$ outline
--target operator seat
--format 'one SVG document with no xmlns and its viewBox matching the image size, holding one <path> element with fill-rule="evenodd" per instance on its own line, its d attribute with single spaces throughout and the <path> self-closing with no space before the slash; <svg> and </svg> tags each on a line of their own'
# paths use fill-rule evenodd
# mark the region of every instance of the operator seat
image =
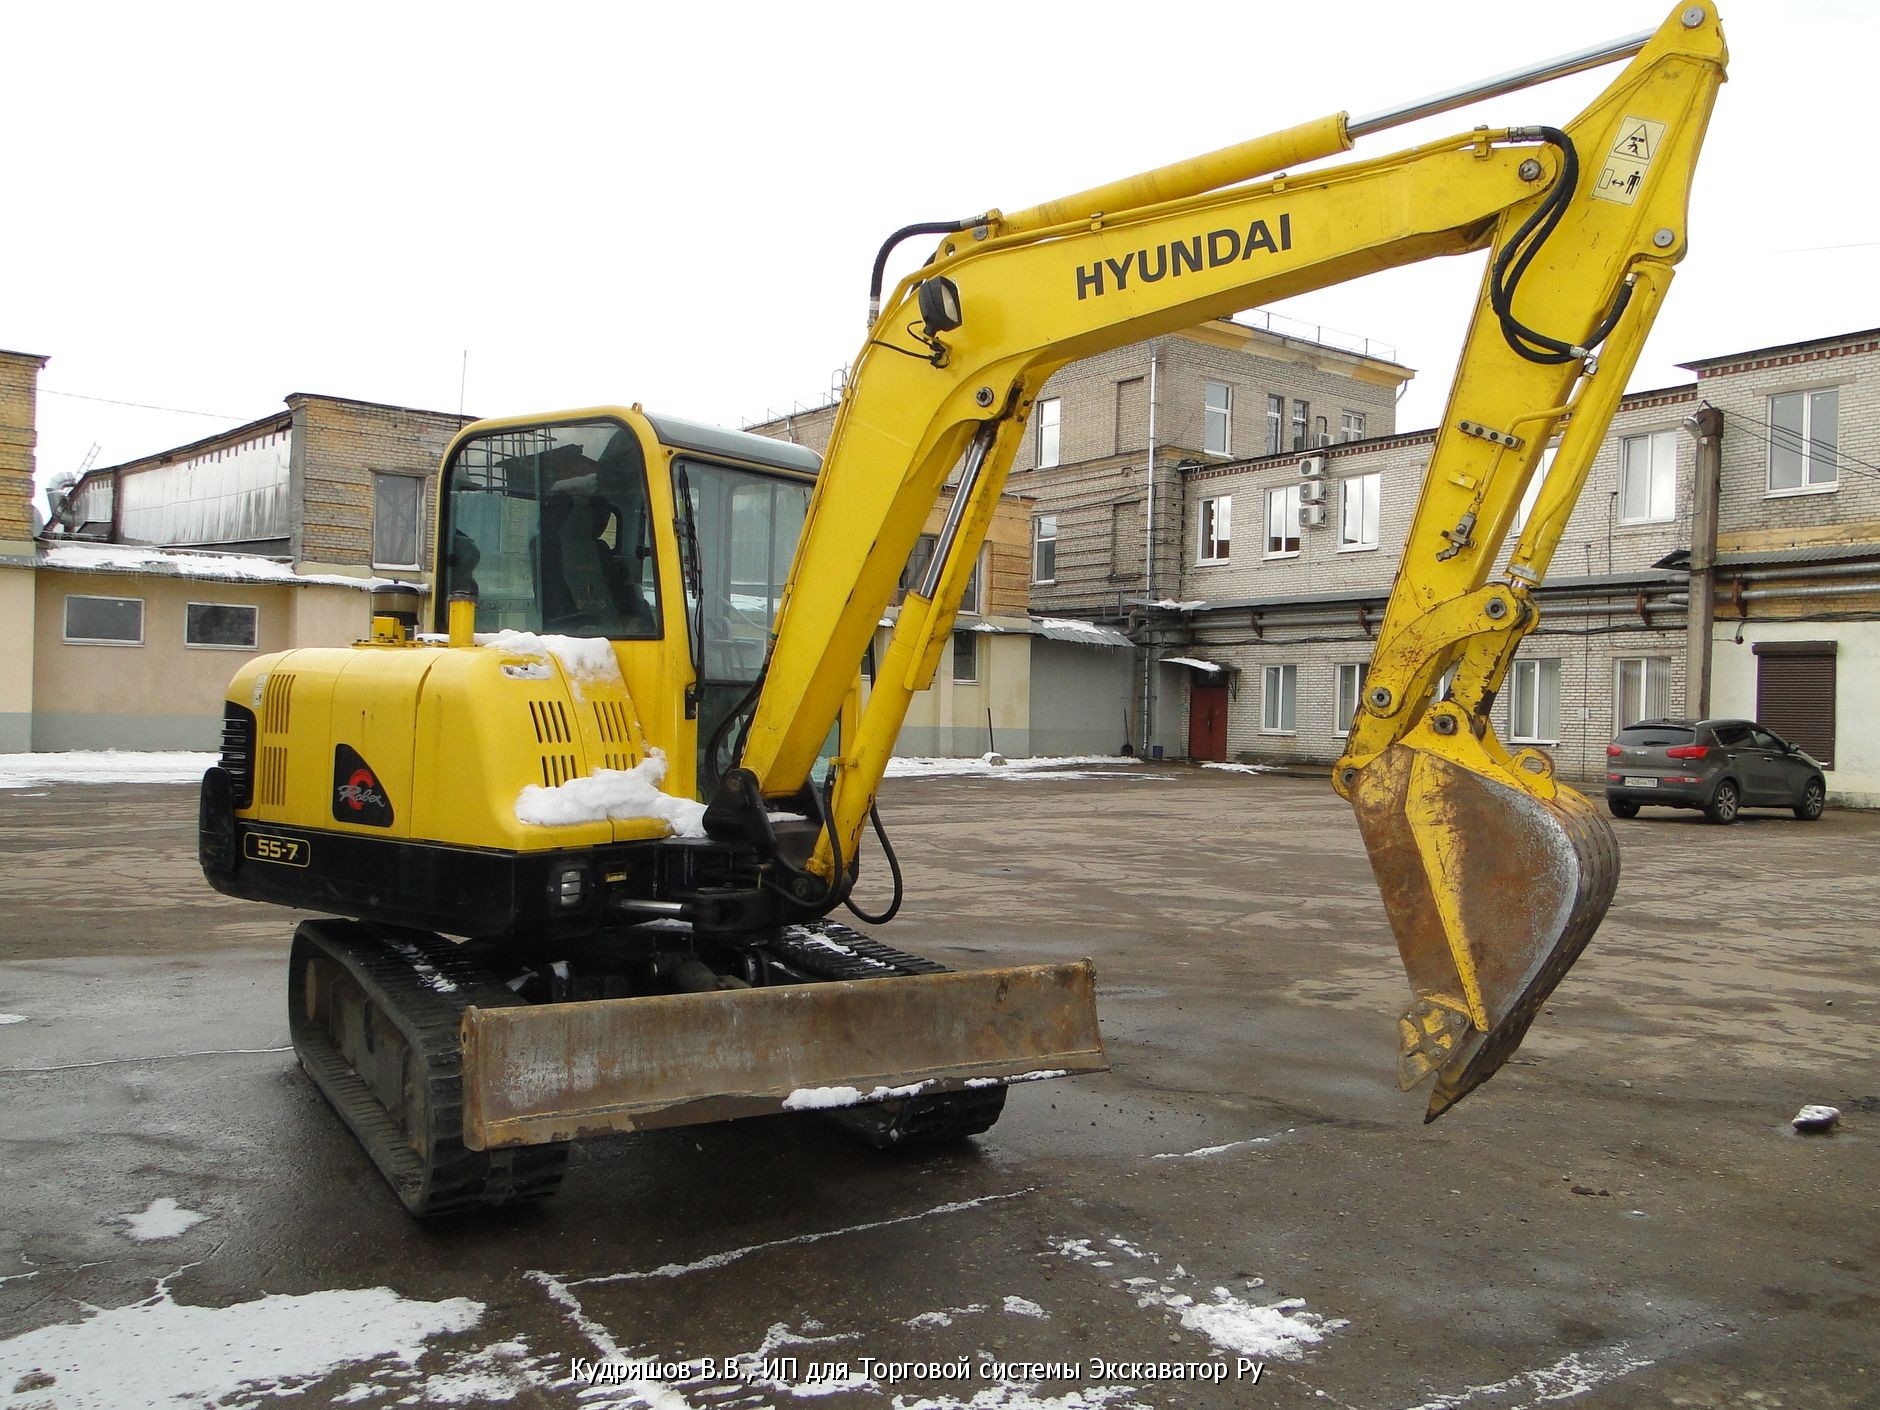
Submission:
<svg viewBox="0 0 1880 1410">
<path fill-rule="evenodd" d="M 544 626 L 550 630 L 562 629 L 604 635 L 643 635 L 651 627 L 651 614 L 641 592 L 628 576 L 626 566 L 603 536 L 612 522 L 618 533 L 617 512 L 611 504 L 587 493 L 552 495 L 543 507 L 543 562 Z"/>
</svg>

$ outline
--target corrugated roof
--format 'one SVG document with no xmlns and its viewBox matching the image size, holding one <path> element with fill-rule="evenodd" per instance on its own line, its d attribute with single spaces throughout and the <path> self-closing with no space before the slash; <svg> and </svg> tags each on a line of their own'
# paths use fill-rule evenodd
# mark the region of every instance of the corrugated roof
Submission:
<svg viewBox="0 0 1880 1410">
<path fill-rule="evenodd" d="M 1715 561 L 1718 567 L 1742 567 L 1785 564 L 1806 564 L 1880 559 L 1880 542 L 1804 545 L 1775 549 L 1728 551 L 1718 553 Z"/>
</svg>

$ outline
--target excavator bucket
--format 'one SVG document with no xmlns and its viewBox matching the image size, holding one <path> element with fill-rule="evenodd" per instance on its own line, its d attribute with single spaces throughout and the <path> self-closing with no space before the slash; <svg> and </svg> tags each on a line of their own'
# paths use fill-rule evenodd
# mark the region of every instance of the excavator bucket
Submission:
<svg viewBox="0 0 1880 1410">
<path fill-rule="evenodd" d="M 468 1008 L 462 1018 L 465 1144 L 476 1150 L 563 1140 L 593 1133 L 694 1124 L 790 1110 L 828 1110 L 1108 1069 L 1095 1014 L 1093 969 L 1085 962 L 787 985 L 509 1008 Z"/>
<path fill-rule="evenodd" d="M 1416 999 L 1400 1020 L 1399 1085 L 1405 1090 L 1436 1076 L 1425 1119 L 1430 1122 L 1495 1073 L 1513 1053 L 1545 1000 L 1584 948 L 1611 903 L 1620 871 L 1617 842 L 1607 821 L 1584 796 L 1554 782 L 1543 758 L 1531 753 L 1516 756 L 1514 769 L 1473 768 L 1428 750 L 1398 742 L 1363 767 L 1348 791 Z"/>
</svg>

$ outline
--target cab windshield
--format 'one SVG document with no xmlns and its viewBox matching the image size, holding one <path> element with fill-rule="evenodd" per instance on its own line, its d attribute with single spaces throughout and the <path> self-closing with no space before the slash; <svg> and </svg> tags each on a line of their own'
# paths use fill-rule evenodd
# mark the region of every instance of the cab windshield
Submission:
<svg viewBox="0 0 1880 1410">
<path fill-rule="evenodd" d="M 515 630 L 625 639 L 659 637 L 658 583 L 648 510 L 644 460 L 637 437 L 617 422 L 596 422 L 532 427 L 477 436 L 460 447 L 449 468 L 445 525 L 447 539 L 439 613 L 451 593 L 469 591 L 477 597 L 476 626 L 479 631 Z"/>
</svg>

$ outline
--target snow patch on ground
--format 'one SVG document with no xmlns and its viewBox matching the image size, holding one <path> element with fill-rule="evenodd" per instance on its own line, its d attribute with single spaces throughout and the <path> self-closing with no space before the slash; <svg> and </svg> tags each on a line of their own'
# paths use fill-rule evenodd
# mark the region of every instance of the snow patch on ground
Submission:
<svg viewBox="0 0 1880 1410">
<path fill-rule="evenodd" d="M 516 817 L 526 825 L 561 826 L 616 820 L 655 819 L 666 822 L 675 837 L 704 837 L 705 804 L 663 793 L 659 787 L 669 768 L 663 751 L 656 750 L 632 770 L 596 769 L 591 776 L 574 779 L 552 788 L 533 784 L 524 786 L 515 806 Z"/>
<path fill-rule="evenodd" d="M 178 751 L 154 752 L 110 751 L 0 754 L 0 788 L 22 788 L 44 783 L 198 783 L 204 771 L 220 761 L 216 754 Z"/>
<path fill-rule="evenodd" d="M 0 1026 L 3 1026 L 25 1022 L 27 1016 L 18 1014 L 0 1013 Z"/>
<path fill-rule="evenodd" d="M 1103 766 L 1117 768 L 1139 765 L 1142 761 L 1134 756 L 1071 756 L 1006 759 L 997 765 L 989 762 L 987 756 L 973 759 L 963 758 L 891 757 L 885 775 L 892 778 L 969 776 L 974 777 L 1018 777 L 1043 773 L 1052 777 L 1065 777 L 1063 770 L 1086 766 Z"/>
<path fill-rule="evenodd" d="M 175 1239 L 209 1216 L 202 1213 L 180 1207 L 173 1198 L 164 1197 L 156 1199 L 143 1211 L 116 1216 L 118 1220 L 125 1224 L 128 1237 L 139 1242 L 147 1242 Z"/>
<path fill-rule="evenodd" d="M 1225 1286 L 1214 1286 L 1202 1299 L 1182 1287 L 1199 1282 L 1178 1263 L 1167 1276 L 1130 1278 L 1120 1280 L 1134 1295 L 1139 1309 L 1155 1308 L 1173 1314 L 1183 1327 L 1204 1336 L 1221 1351 L 1254 1359 L 1299 1360 L 1306 1348 L 1322 1341 L 1326 1333 L 1349 1325 L 1344 1319 L 1328 1319 L 1307 1310 L 1303 1299 L 1285 1299 L 1265 1305 L 1249 1302 Z M 1098 1269 L 1115 1266 L 1087 1239 L 1064 1239 L 1051 1240 L 1053 1251 Z M 1160 1259 L 1120 1238 L 1110 1238 L 1108 1247 L 1155 1266 Z"/>
<path fill-rule="evenodd" d="M 793 1111 L 831 1109 L 853 1106 L 866 1101 L 876 1101 L 913 1096 L 931 1084 L 927 1080 L 907 1085 L 894 1087 L 878 1086 L 866 1094 L 851 1086 L 838 1086 L 798 1089 L 789 1094 L 782 1103 L 784 1109 Z"/>
<path fill-rule="evenodd" d="M 1040 1396 L 1030 1386 L 1007 1382 L 982 1388 L 969 1399 L 947 1397 L 915 1399 L 899 1395 L 894 1398 L 894 1410 L 1105 1410 L 1108 1406 L 1121 1410 L 1142 1410 L 1142 1402 L 1129 1398 L 1137 1392 L 1132 1386 L 1106 1385 L 1069 1391 L 1062 1395 Z"/>
<path fill-rule="evenodd" d="M 1014 1295 L 1006 1295 L 1003 1299 L 1003 1309 L 1007 1314 L 1048 1321 L 1050 1314 L 1040 1305 L 1028 1299 Z"/>
<path fill-rule="evenodd" d="M 220 1309 L 175 1303 L 166 1284 L 150 1300 L 112 1309 L 88 1308 L 82 1321 L 40 1328 L 0 1342 L 0 1387 L 12 1388 L 28 1376 L 53 1378 L 43 1387 L 45 1403 L 63 1410 L 187 1410 L 244 1396 L 243 1404 L 289 1394 L 344 1367 L 389 1361 L 412 1369 L 431 1338 L 468 1331 L 482 1318 L 483 1304 L 462 1298 L 431 1302 L 406 1300 L 387 1288 L 270 1296 Z"/>
<path fill-rule="evenodd" d="M 1153 1154 L 1151 1158 L 1159 1160 L 1199 1158 L 1203 1158 L 1243 1148 L 1271 1143 L 1272 1137 L 1260 1137 L 1200 1148 L 1186 1152 Z"/>
<path fill-rule="evenodd" d="M 1273 766 L 1218 762 L 1206 762 L 1201 765 L 1203 769 L 1244 774 L 1259 774 L 1276 771 Z"/>
<path fill-rule="evenodd" d="M 1520 1373 L 1498 1383 L 1466 1387 L 1458 1392 L 1438 1395 L 1408 1410 L 1450 1410 L 1478 1398 L 1520 1393 L 1534 1393 L 1538 1402 L 1548 1403 L 1576 1398 L 1606 1383 L 1655 1364 L 1651 1359 L 1632 1356 L 1625 1342 L 1594 1351 L 1570 1353 L 1548 1366 Z"/>
</svg>

